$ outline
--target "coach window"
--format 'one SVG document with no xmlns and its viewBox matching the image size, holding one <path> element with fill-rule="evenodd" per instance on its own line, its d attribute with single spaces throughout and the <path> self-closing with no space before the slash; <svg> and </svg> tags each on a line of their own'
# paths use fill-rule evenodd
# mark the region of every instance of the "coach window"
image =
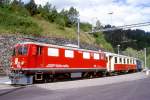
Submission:
<svg viewBox="0 0 150 100">
<path fill-rule="evenodd" d="M 115 57 L 115 63 L 117 63 L 117 57 Z"/>
<path fill-rule="evenodd" d="M 127 64 L 129 64 L 129 59 L 127 59 Z"/>
<path fill-rule="evenodd" d="M 122 61 L 122 58 L 119 58 L 119 62 L 121 65 Z"/>
<path fill-rule="evenodd" d="M 132 59 L 132 64 L 134 64 L 134 59 Z"/>
<path fill-rule="evenodd" d="M 133 60 L 133 64 L 136 64 L 136 60 Z"/>
<path fill-rule="evenodd" d="M 126 61 L 124 57 L 124 64 L 126 64 Z"/>
<path fill-rule="evenodd" d="M 72 58 L 74 57 L 74 51 L 70 50 L 65 50 L 65 57 Z"/>
<path fill-rule="evenodd" d="M 129 65 L 131 62 L 130 61 L 130 57 L 129 60 Z"/>
<path fill-rule="evenodd" d="M 130 59 L 130 64 L 133 64 L 133 59 Z"/>
<path fill-rule="evenodd" d="M 48 56 L 57 56 L 55 57 L 59 56 L 59 49 L 55 48 L 48 48 Z"/>
<path fill-rule="evenodd" d="M 125 64 L 125 58 L 123 58 L 123 64 Z"/>
<path fill-rule="evenodd" d="M 90 59 L 90 53 L 88 52 L 83 52 L 83 58 L 86 59 Z"/>
<path fill-rule="evenodd" d="M 99 60 L 99 56 L 100 57 L 98 53 L 94 53 L 94 59 Z"/>
</svg>

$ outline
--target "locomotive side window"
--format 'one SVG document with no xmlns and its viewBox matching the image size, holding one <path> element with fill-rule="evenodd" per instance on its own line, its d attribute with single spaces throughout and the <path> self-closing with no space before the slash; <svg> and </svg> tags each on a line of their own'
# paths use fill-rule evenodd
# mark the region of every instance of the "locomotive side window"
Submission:
<svg viewBox="0 0 150 100">
<path fill-rule="evenodd" d="M 57 56 L 55 57 L 59 56 L 59 49 L 55 48 L 48 48 L 48 56 Z"/>
<path fill-rule="evenodd" d="M 95 53 L 94 54 L 94 59 L 98 60 L 100 58 L 99 54 Z"/>
<path fill-rule="evenodd" d="M 65 50 L 65 57 L 72 58 L 74 57 L 74 51 L 70 50 Z"/>
<path fill-rule="evenodd" d="M 88 52 L 83 52 L 83 58 L 86 59 L 90 59 L 90 53 Z"/>
<path fill-rule="evenodd" d="M 101 55 L 101 59 L 104 59 L 104 54 L 103 53 L 99 54 Z"/>
<path fill-rule="evenodd" d="M 27 47 L 25 46 L 22 46 L 18 47 L 18 54 L 21 55 L 26 55 L 27 53 Z"/>
</svg>

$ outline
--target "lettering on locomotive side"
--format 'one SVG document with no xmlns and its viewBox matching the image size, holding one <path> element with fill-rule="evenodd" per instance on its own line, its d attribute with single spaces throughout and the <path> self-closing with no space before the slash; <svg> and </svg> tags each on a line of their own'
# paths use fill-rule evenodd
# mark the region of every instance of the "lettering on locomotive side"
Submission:
<svg viewBox="0 0 150 100">
<path fill-rule="evenodd" d="M 69 65 L 65 64 L 66 65 L 60 64 L 49 64 L 45 67 L 52 68 L 69 68 Z"/>
</svg>

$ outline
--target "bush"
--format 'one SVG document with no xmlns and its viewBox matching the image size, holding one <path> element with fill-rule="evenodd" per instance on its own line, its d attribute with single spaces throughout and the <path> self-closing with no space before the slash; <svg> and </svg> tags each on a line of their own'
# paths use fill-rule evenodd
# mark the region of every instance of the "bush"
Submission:
<svg viewBox="0 0 150 100">
<path fill-rule="evenodd" d="M 14 13 L 3 9 L 3 11 L 0 7 L 0 28 L 4 30 L 2 31 L 6 30 L 8 32 L 12 32 L 10 33 L 14 32 L 18 32 L 26 34 L 40 34 L 40 32 L 42 31 L 41 27 L 40 29 L 36 22 L 33 21 L 31 17 L 28 17 L 18 16 L 18 14 L 14 14 Z"/>
<path fill-rule="evenodd" d="M 109 51 L 113 51 L 112 52 L 114 51 L 112 46 L 111 45 L 111 44 L 106 41 L 103 33 L 95 33 L 94 36 L 96 40 L 96 44 L 100 45 L 100 46 L 104 46 L 101 48 L 104 48 Z M 103 45 L 101 45 L 101 44 L 102 44 Z"/>
<path fill-rule="evenodd" d="M 63 17 L 60 16 L 55 19 L 55 23 L 59 25 L 59 29 L 63 29 L 64 31 L 65 27 L 65 21 Z"/>
<path fill-rule="evenodd" d="M 91 31 L 92 27 L 92 25 L 88 23 L 80 23 L 80 28 L 85 32 Z"/>
</svg>

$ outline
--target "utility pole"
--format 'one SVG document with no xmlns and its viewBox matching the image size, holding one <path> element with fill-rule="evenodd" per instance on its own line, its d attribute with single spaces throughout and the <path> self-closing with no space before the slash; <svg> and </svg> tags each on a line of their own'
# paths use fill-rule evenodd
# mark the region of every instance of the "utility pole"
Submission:
<svg viewBox="0 0 150 100">
<path fill-rule="evenodd" d="M 113 25 L 112 20 L 112 18 L 113 12 L 109 12 L 108 14 L 109 14 L 111 18 L 110 17 L 110 22 L 111 26 L 113 26 L 112 23 Z"/>
<path fill-rule="evenodd" d="M 79 37 L 80 33 L 80 19 L 78 17 L 78 23 L 77 27 L 78 27 L 77 31 L 78 35 L 78 48 L 80 48 L 80 35 Z"/>
<path fill-rule="evenodd" d="M 146 56 L 147 56 L 146 53 L 146 48 L 144 48 L 144 52 L 145 58 L 145 70 L 147 67 L 147 65 L 146 62 L 147 64 L 146 59 L 147 59 Z"/>
<path fill-rule="evenodd" d="M 120 45 L 119 44 L 117 45 L 118 49 L 118 55 L 120 52 Z"/>
</svg>

